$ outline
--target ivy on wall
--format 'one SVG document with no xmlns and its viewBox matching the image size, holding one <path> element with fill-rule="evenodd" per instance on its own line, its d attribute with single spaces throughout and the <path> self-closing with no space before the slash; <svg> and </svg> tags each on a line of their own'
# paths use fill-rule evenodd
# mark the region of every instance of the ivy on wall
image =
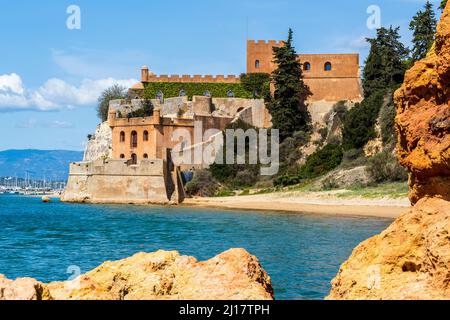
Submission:
<svg viewBox="0 0 450 320">
<path fill-rule="evenodd" d="M 252 93 L 255 98 L 267 98 L 270 94 L 270 87 L 271 75 L 267 73 L 252 73 L 248 74 L 241 74 L 240 78 L 242 86 L 248 91 Z"/>
<path fill-rule="evenodd" d="M 145 83 L 144 98 L 151 99 L 156 99 L 158 92 L 162 92 L 165 98 L 178 97 L 183 90 L 185 94 L 190 100 L 194 96 L 203 96 L 208 91 L 211 97 L 222 98 L 228 97 L 228 92 L 231 90 L 236 98 L 252 98 L 253 96 L 252 92 L 247 91 L 240 83 L 185 83 L 163 82 L 154 82 L 150 83 Z"/>
</svg>

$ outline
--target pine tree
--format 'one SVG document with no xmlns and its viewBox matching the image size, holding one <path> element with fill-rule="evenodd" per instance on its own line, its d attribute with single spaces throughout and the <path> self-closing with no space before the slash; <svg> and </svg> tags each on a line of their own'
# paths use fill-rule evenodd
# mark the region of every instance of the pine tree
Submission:
<svg viewBox="0 0 450 320">
<path fill-rule="evenodd" d="M 312 94 L 309 88 L 304 82 L 301 64 L 298 60 L 298 56 L 292 44 L 293 38 L 293 32 L 290 28 L 288 38 L 283 47 L 273 47 L 274 57 L 274 61 L 278 67 L 272 74 L 272 78 L 275 88 L 273 99 L 269 104 L 269 110 L 272 116 L 273 127 L 280 130 L 280 140 L 282 141 L 297 131 L 309 129 L 310 117 L 305 100 Z"/>
<path fill-rule="evenodd" d="M 429 1 L 427 1 L 424 8 L 424 11 L 419 11 L 413 18 L 410 24 L 410 28 L 413 32 L 413 45 L 412 56 L 413 62 L 417 61 L 424 58 L 434 42 L 437 22 L 433 6 Z"/>
<path fill-rule="evenodd" d="M 394 88 L 403 82 L 406 66 L 405 62 L 408 58 L 409 50 L 400 42 L 399 27 L 395 28 L 391 27 L 388 29 L 383 27 L 377 30 L 377 37 L 372 39 L 367 39 L 371 46 L 370 52 L 366 60 L 363 75 L 363 85 L 364 93 L 366 98 L 378 90 L 382 90 L 390 88 Z"/>
</svg>

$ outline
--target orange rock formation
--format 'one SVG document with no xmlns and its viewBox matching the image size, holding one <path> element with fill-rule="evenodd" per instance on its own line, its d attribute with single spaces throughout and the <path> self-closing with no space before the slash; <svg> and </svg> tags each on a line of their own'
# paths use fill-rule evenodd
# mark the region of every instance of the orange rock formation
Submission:
<svg viewBox="0 0 450 320">
<path fill-rule="evenodd" d="M 450 4 L 448 4 L 438 26 L 435 44 L 426 58 L 418 62 L 407 72 L 404 83 L 395 95 L 397 110 L 396 124 L 399 138 L 398 147 L 399 160 L 410 172 L 410 200 L 416 206 L 404 214 L 382 233 L 360 244 L 353 252 L 348 261 L 343 264 L 338 274 L 332 283 L 332 289 L 328 299 L 450 299 L 450 134 Z"/>
<path fill-rule="evenodd" d="M 445 11 L 437 28 L 436 41 L 432 49 L 426 58 L 418 62 L 406 74 L 404 85 L 394 94 L 397 107 L 397 114 L 396 124 L 398 131 L 398 153 L 401 164 L 410 170 L 410 198 L 413 204 L 425 196 L 434 196 L 450 200 L 450 60 L 450 6 Z"/>
</svg>

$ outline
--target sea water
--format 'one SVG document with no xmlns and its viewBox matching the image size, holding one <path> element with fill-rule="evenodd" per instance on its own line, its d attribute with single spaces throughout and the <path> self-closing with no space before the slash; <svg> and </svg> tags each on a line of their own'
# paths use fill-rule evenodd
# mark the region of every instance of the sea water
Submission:
<svg viewBox="0 0 450 320">
<path fill-rule="evenodd" d="M 68 280 L 76 269 L 84 273 L 96 267 L 105 261 L 122 259 L 139 252 L 153 252 L 159 250 L 178 250 L 181 254 L 194 256 L 199 260 L 205 260 L 231 248 L 244 248 L 259 259 L 263 267 L 272 278 L 276 299 L 323 299 L 330 291 L 330 282 L 339 270 L 339 266 L 347 259 L 356 245 L 386 228 L 392 220 L 366 217 L 344 217 L 320 215 L 265 212 L 233 211 L 179 207 L 135 206 L 66 204 L 56 200 L 46 205 L 38 198 L 7 195 L 0 195 L 0 273 L 11 279 L 19 277 L 32 277 L 44 282 Z"/>
</svg>

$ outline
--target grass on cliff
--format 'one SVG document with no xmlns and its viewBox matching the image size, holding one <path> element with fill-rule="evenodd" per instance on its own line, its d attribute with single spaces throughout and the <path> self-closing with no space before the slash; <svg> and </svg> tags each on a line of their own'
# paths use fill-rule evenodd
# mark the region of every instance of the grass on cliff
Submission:
<svg viewBox="0 0 450 320">
<path fill-rule="evenodd" d="M 342 192 L 337 194 L 338 197 L 343 198 L 361 197 L 366 198 L 381 198 L 385 197 L 392 198 L 402 198 L 408 196 L 408 186 L 407 182 L 393 182 L 391 183 L 387 183 L 379 184 L 375 186 L 363 187 L 355 187 L 349 190 L 346 190 Z"/>
<path fill-rule="evenodd" d="M 393 199 L 404 198 L 408 196 L 408 186 L 407 182 L 391 182 L 389 183 L 384 183 L 371 186 L 356 186 L 348 189 L 336 190 L 333 191 L 336 197 L 343 198 L 354 198 L 359 197 L 372 199 L 379 198 L 391 198 Z M 245 190 L 240 196 L 249 195 L 256 195 L 278 193 L 285 193 L 298 192 L 307 194 L 310 192 L 319 193 L 321 192 L 329 194 L 331 192 L 327 190 L 321 190 L 310 181 L 298 185 L 282 188 L 271 188 L 261 189 L 250 193 L 249 190 Z M 222 195 L 223 196 L 227 196 L 230 194 Z"/>
</svg>

